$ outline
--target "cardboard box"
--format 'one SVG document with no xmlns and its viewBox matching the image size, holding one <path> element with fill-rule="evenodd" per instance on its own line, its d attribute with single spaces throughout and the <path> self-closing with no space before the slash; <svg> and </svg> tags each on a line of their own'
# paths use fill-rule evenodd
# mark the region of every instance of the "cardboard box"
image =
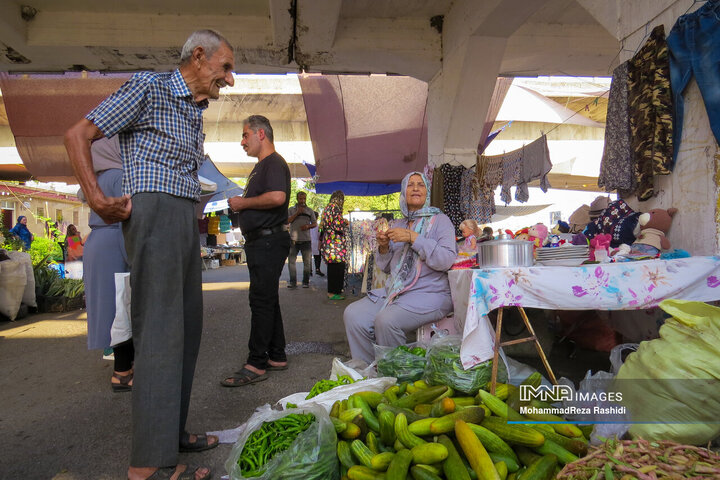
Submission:
<svg viewBox="0 0 720 480">
<path fill-rule="evenodd" d="M 229 258 L 231 259 L 225 259 L 221 260 L 221 265 L 224 266 L 234 266 L 238 264 L 234 258 Z"/>
</svg>

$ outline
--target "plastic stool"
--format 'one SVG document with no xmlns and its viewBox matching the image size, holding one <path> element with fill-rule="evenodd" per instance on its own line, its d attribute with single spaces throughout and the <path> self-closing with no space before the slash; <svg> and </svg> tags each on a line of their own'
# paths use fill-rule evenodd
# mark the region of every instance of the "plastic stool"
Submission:
<svg viewBox="0 0 720 480">
<path fill-rule="evenodd" d="M 426 345 L 430 343 L 431 338 L 437 331 L 441 331 L 446 335 L 456 335 L 458 334 L 453 314 L 451 314 L 438 321 L 423 325 L 416 330 L 416 341 Z"/>
</svg>

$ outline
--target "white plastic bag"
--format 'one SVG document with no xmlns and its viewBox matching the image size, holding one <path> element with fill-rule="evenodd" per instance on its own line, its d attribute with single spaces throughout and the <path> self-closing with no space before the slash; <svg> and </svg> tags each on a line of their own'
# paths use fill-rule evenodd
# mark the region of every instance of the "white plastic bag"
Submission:
<svg viewBox="0 0 720 480">
<path fill-rule="evenodd" d="M 22 303 L 23 303 L 31 307 L 37 307 L 36 298 L 34 274 L 32 264 L 32 260 L 28 252 L 8 251 L 7 254 L 11 260 L 19 261 L 24 265 L 26 274 L 26 282 L 24 291 L 22 297 Z"/>
<path fill-rule="evenodd" d="M 374 378 L 378 376 L 375 368 L 377 362 L 374 362 L 369 365 L 363 361 L 354 359 L 344 363 L 340 359 L 336 357 L 332 360 L 332 365 L 330 379 L 335 380 L 344 375 L 349 377 L 356 381 L 366 378 Z"/>
<path fill-rule="evenodd" d="M 130 281 L 130 272 L 120 272 L 115 274 L 115 284 L 116 296 L 115 300 L 116 310 L 115 317 L 111 329 L 111 346 L 117 345 L 131 338 L 132 334 L 130 311 L 131 292 Z"/>
<path fill-rule="evenodd" d="M 283 408 L 287 408 L 288 403 L 294 404 L 299 407 L 303 407 L 312 404 L 317 404 L 323 406 L 328 413 L 336 400 L 342 400 L 347 398 L 352 394 L 363 391 L 372 391 L 382 393 L 389 388 L 397 383 L 395 377 L 380 377 L 371 379 L 357 381 L 353 384 L 341 385 L 309 399 L 305 399 L 309 392 L 299 392 L 280 399 L 278 402 Z"/>
<path fill-rule="evenodd" d="M 5 260 L 0 263 L 0 313 L 8 317 L 11 321 L 15 320 L 22 302 L 27 277 L 25 267 L 22 262 L 14 260 Z"/>
</svg>

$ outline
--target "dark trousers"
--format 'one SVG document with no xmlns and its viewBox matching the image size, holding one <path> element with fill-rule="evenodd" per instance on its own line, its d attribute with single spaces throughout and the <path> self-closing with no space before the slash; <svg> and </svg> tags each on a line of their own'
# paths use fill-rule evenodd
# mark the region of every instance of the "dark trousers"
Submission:
<svg viewBox="0 0 720 480">
<path fill-rule="evenodd" d="M 201 339 L 203 316 L 201 265 L 195 204 L 192 200 L 161 193 L 141 193 L 133 195 L 131 217 L 122 225 L 131 274 L 131 318 L 135 355 L 132 401 L 132 451 L 130 465 L 134 467 L 162 467 L 177 465 L 180 435 L 184 430 L 188 412 L 194 373 Z"/>
<path fill-rule="evenodd" d="M 327 263 L 328 293 L 335 294 L 341 294 L 344 286 L 344 282 L 345 262 L 339 263 Z"/>
<path fill-rule="evenodd" d="M 264 369 L 267 365 L 268 358 L 278 362 L 286 362 L 284 330 L 279 302 L 279 281 L 285 261 L 288 257 L 291 242 L 288 232 L 282 231 L 277 233 L 246 242 L 244 247 L 246 254 L 250 279 L 249 296 L 249 303 L 251 310 L 251 328 L 248 345 L 249 352 L 247 363 L 259 369 Z"/>
<path fill-rule="evenodd" d="M 320 270 L 320 269 L 322 258 L 320 254 L 313 256 L 314 260 L 315 270 L 316 273 L 321 271 Z"/>
<path fill-rule="evenodd" d="M 112 347 L 114 356 L 114 370 L 118 372 L 125 372 L 131 369 L 133 365 L 134 355 L 134 349 L 133 340 L 129 339 Z"/>
<path fill-rule="evenodd" d="M 303 263 L 303 272 L 302 283 L 305 285 L 309 284 L 309 280 L 312 270 L 311 262 L 312 252 L 311 241 L 291 241 L 288 257 L 288 261 L 289 283 L 293 285 L 297 284 L 297 275 L 296 262 L 298 252 L 301 252 Z"/>
</svg>

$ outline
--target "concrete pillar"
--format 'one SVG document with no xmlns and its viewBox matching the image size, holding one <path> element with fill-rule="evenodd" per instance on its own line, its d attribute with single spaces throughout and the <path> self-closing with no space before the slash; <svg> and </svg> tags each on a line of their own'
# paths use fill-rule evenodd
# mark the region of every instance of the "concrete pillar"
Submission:
<svg viewBox="0 0 720 480">
<path fill-rule="evenodd" d="M 429 163 L 436 166 L 445 163 L 456 163 L 469 166 L 475 163 L 477 147 L 500 67 L 507 39 L 502 37 L 469 36 L 467 41 L 444 58 L 442 71 L 429 83 L 428 102 L 428 137 Z"/>
</svg>

